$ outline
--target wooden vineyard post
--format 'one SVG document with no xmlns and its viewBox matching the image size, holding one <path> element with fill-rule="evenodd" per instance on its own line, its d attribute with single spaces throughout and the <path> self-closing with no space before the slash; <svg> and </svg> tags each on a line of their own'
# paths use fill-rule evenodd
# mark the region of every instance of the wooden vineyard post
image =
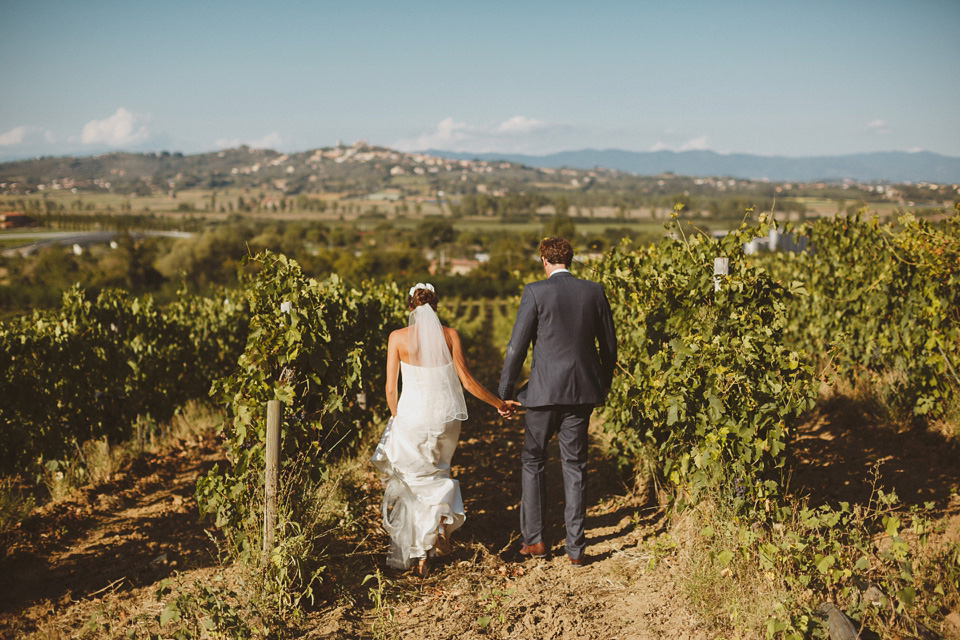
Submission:
<svg viewBox="0 0 960 640">
<path fill-rule="evenodd" d="M 279 463 L 280 426 L 282 418 L 282 408 L 280 402 L 275 399 L 267 402 L 266 458 L 265 463 L 265 484 L 264 528 L 263 551 L 265 556 L 269 555 L 272 551 L 275 539 L 276 513 L 277 482 Z"/>
</svg>

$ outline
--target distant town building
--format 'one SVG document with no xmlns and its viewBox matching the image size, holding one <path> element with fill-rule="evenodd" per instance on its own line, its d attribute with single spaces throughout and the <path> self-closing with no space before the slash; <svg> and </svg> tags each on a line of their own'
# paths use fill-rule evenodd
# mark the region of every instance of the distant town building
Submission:
<svg viewBox="0 0 960 640">
<path fill-rule="evenodd" d="M 743 245 L 744 253 L 748 255 L 757 253 L 761 251 L 798 253 L 806 251 L 808 242 L 806 237 L 798 237 L 794 235 L 780 233 L 777 229 L 771 228 L 766 236 L 758 236 Z M 724 238 L 729 232 L 725 230 L 711 231 L 712 236 L 716 238 Z"/>
</svg>

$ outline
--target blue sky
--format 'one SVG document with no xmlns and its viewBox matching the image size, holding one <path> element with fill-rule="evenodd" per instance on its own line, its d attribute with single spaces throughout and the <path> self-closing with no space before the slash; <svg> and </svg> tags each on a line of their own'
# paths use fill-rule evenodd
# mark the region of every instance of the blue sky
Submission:
<svg viewBox="0 0 960 640">
<path fill-rule="evenodd" d="M 585 148 L 616 148 L 636 151 L 706 149 L 727 153 L 802 156 L 919 149 L 960 157 L 960 0 L 787 1 L 538 1 L 440 2 L 177 0 L 0 0 L 0 160 L 46 155 L 88 155 L 109 150 L 202 152 L 245 144 L 285 151 L 299 151 L 359 140 L 403 150 L 431 148 L 472 152 L 546 153 Z"/>
</svg>

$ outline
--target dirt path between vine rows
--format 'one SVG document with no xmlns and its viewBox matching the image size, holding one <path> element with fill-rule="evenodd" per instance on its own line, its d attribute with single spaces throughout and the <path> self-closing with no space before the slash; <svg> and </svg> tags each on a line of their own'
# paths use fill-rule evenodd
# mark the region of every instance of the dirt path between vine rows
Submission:
<svg viewBox="0 0 960 640">
<path fill-rule="evenodd" d="M 454 553 L 439 560 L 431 575 L 425 580 L 388 571 L 385 592 L 390 606 L 383 611 L 338 609 L 321 616 L 310 638 L 369 637 L 372 631 L 382 630 L 385 637 L 433 640 L 453 638 L 596 639 L 712 638 L 697 614 L 688 607 L 673 570 L 675 550 L 663 549 L 654 569 L 648 571 L 652 552 L 645 542 L 655 540 L 667 524 L 662 511 L 650 498 L 649 492 L 631 493 L 608 461 L 593 449 L 589 476 L 587 526 L 589 564 L 581 569 L 572 566 L 564 551 L 563 506 L 557 444 L 551 444 L 548 466 L 548 535 L 552 555 L 547 559 L 527 559 L 519 555 L 518 510 L 520 499 L 519 457 L 522 440 L 522 417 L 509 422 L 473 420 L 465 426 L 454 462 L 464 499 L 467 521 L 455 535 Z M 386 551 L 386 539 L 381 535 L 378 540 L 381 555 Z M 369 499 L 379 499 L 375 491 Z"/>
<path fill-rule="evenodd" d="M 339 607 L 320 615 L 309 638 L 367 637 L 378 629 L 387 637 L 431 640 L 476 638 L 644 640 L 658 638 L 694 639 L 713 638 L 729 630 L 712 627 L 691 603 L 684 589 L 685 536 L 698 535 L 679 518 L 668 523 L 650 491 L 630 492 L 599 450 L 592 450 L 587 522 L 590 563 L 586 568 L 572 568 L 563 550 L 562 498 L 557 446 L 553 443 L 548 468 L 552 557 L 548 560 L 524 559 L 518 555 L 519 451 L 522 439 L 522 421 L 507 423 L 478 421 L 466 426 L 455 461 L 468 515 L 453 556 L 443 559 L 433 575 L 424 580 L 387 573 L 389 584 L 384 591 L 389 605 L 380 612 Z M 899 430 L 883 425 L 859 409 L 851 399 L 840 396 L 825 401 L 798 426 L 794 451 L 792 489 L 815 503 L 847 501 L 866 505 L 874 488 L 895 491 L 908 506 L 931 503 L 948 539 L 960 540 L 960 452 L 955 442 L 935 430 Z"/>
<path fill-rule="evenodd" d="M 381 487 L 371 472 L 355 499 L 362 501 L 366 533 L 348 556 L 332 556 L 327 564 L 330 577 L 321 588 L 319 600 L 298 633 L 299 637 L 323 639 L 390 637 L 431 640 L 453 638 L 594 639 L 713 638 L 717 632 L 688 601 L 680 569 L 685 544 L 677 522 L 668 522 L 648 491 L 632 492 L 597 450 L 592 451 L 587 521 L 590 565 L 574 569 L 563 552 L 562 495 L 555 443 L 548 467 L 551 558 L 542 561 L 518 556 L 519 453 L 523 420 L 496 421 L 488 408 L 473 406 L 454 463 L 464 498 L 468 521 L 456 535 L 453 553 L 441 559 L 427 580 L 385 569 L 383 561 L 387 540 L 379 529 L 378 508 Z M 84 488 L 67 499 L 43 508 L 5 538 L 0 570 L 0 637 L 123 637 L 123 616 L 159 611 L 162 605 L 155 594 L 159 581 L 172 576 L 212 575 L 218 568 L 215 548 L 199 520 L 193 494 L 196 478 L 222 456 L 212 437 L 142 458 L 107 485 Z M 811 414 L 798 431 L 793 487 L 815 500 L 865 502 L 872 486 L 872 469 L 879 463 L 879 484 L 894 489 L 906 504 L 933 503 L 949 535 L 960 539 L 960 456 L 954 443 L 933 431 L 898 431 L 878 425 L 839 397 Z M 362 577 L 379 572 L 382 607 L 375 607 L 376 579 L 361 585 Z"/>
<path fill-rule="evenodd" d="M 13 530 L 4 535 L 0 571 L 0 637 L 12 638 L 34 633 L 37 638 L 95 636 L 100 628 L 122 626 L 122 620 L 106 619 L 144 608 L 159 608 L 155 593 L 157 583 L 179 571 L 193 571 L 216 564 L 215 548 L 199 520 L 194 494 L 197 477 L 224 457 L 212 435 L 195 440 L 183 441 L 158 453 L 141 455 L 106 483 L 82 487 L 64 499 L 43 506 Z"/>
</svg>

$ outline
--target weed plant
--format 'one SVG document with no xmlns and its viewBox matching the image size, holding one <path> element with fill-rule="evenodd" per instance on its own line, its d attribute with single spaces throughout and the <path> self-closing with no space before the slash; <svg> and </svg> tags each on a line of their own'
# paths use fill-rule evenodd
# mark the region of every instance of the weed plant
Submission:
<svg viewBox="0 0 960 640">
<path fill-rule="evenodd" d="M 107 438 L 93 439 L 76 445 L 73 455 L 60 459 L 40 460 L 30 478 L 0 478 L 0 532 L 8 530 L 27 517 L 34 507 L 45 502 L 62 500 L 82 485 L 107 483 L 126 465 L 143 453 L 154 453 L 178 443 L 195 441 L 203 434 L 211 432 L 219 417 L 217 412 L 209 403 L 202 401 L 189 401 L 167 421 L 158 424 L 148 416 L 138 418 L 133 439 L 118 443 L 111 443 Z"/>
<path fill-rule="evenodd" d="M 215 636 L 244 638 L 261 637 L 288 637 L 304 624 L 307 613 L 317 601 L 317 590 L 324 584 L 331 546 L 349 536 L 359 522 L 347 488 L 360 485 L 362 469 L 359 458 L 345 457 L 335 464 L 325 465 L 321 480 L 314 480 L 304 467 L 307 458 L 294 459 L 282 470 L 278 483 L 277 521 L 274 547 L 265 553 L 263 547 L 263 497 L 255 494 L 242 527 L 232 531 L 232 536 L 219 541 L 221 560 L 220 574 L 230 574 L 230 586 L 225 582 L 215 584 L 203 578 L 190 584 L 161 584 L 156 596 L 163 604 L 163 611 L 154 618 L 153 627 L 161 633 L 153 637 L 197 638 Z"/>
<path fill-rule="evenodd" d="M 375 581 L 368 589 L 368 595 L 373 608 L 374 621 L 372 625 L 373 637 L 377 640 L 387 640 L 395 636 L 395 621 L 392 609 L 387 605 L 386 596 L 387 590 L 390 586 L 390 582 L 378 568 L 375 573 L 366 575 L 361 584 L 365 586 L 368 582 Z"/>
<path fill-rule="evenodd" d="M 932 520 L 929 507 L 904 506 L 896 495 L 876 488 L 865 505 L 811 506 L 803 499 L 787 498 L 784 505 L 769 508 L 757 504 L 750 513 L 737 509 L 730 491 L 719 490 L 690 509 L 686 528 L 674 532 L 688 542 L 681 546 L 683 584 L 688 597 L 716 629 L 741 634 L 791 638 L 826 637 L 826 627 L 820 623 L 818 611 L 825 604 L 834 604 L 859 627 L 887 637 L 942 632 L 943 617 L 960 606 L 960 543 L 942 538 L 943 525 Z"/>
<path fill-rule="evenodd" d="M 26 491 L 19 483 L 11 478 L 0 479 L 0 536 L 14 527 L 26 517 L 35 507 L 35 498 Z"/>
</svg>

